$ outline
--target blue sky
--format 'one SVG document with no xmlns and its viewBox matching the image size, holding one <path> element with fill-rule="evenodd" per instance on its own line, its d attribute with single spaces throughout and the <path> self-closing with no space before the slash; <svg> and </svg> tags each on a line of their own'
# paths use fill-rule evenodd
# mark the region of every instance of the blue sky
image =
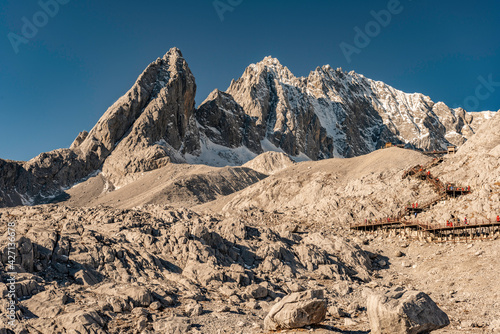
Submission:
<svg viewBox="0 0 500 334">
<path fill-rule="evenodd" d="M 198 89 L 196 101 L 199 105 L 214 88 L 225 90 L 233 78 L 238 78 L 249 64 L 257 62 L 269 54 L 276 57 L 296 75 L 305 75 L 318 66 L 327 64 L 360 73 L 370 78 L 383 81 L 406 92 L 420 92 L 451 106 L 474 106 L 478 110 L 499 110 L 500 104 L 500 63 L 500 3 L 496 1 L 424 1 L 398 0 L 302 1 L 218 0 L 216 9 L 212 0 L 202 1 L 186 0 L 182 1 L 146 0 L 142 2 L 124 0 L 116 1 L 60 0 L 59 9 L 45 6 L 53 15 L 43 14 L 43 5 L 34 0 L 0 0 L 0 159 L 27 160 L 42 152 L 69 146 L 79 132 L 90 129 L 111 104 L 129 89 L 146 66 L 174 46 L 181 49 L 196 79 Z M 373 13 L 390 12 L 390 22 L 378 24 Z M 369 40 L 356 40 L 356 26 L 364 33 L 369 29 Z M 357 49 L 346 57 L 340 45 L 348 45 Z M 41 26 L 35 31 L 22 27 L 35 23 Z M 57 0 L 41 0 L 49 4 Z"/>
</svg>

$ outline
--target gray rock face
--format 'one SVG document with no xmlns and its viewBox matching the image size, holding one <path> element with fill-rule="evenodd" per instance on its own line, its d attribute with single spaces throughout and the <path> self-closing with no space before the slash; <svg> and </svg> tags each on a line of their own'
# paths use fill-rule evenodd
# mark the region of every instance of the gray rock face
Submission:
<svg viewBox="0 0 500 334">
<path fill-rule="evenodd" d="M 263 152 L 256 124 L 256 118 L 247 115 L 241 106 L 235 102 L 231 95 L 215 89 L 207 98 L 195 112 L 196 119 L 200 125 L 199 129 L 202 134 L 213 143 L 230 148 L 236 148 L 244 146 L 254 153 L 259 154 Z"/>
<path fill-rule="evenodd" d="M 178 160 L 177 155 L 196 154 L 199 150 L 199 136 L 194 116 L 194 100 L 196 89 L 194 77 L 178 49 L 172 49 L 162 58 L 150 65 L 143 75 L 148 77 L 144 84 L 150 89 L 146 105 L 142 106 L 140 115 L 130 118 L 133 122 L 127 131 L 103 165 L 103 172 L 110 180 L 114 181 L 127 174 L 147 171 L 162 167 L 172 160 L 182 162 L 182 158 Z M 110 117 L 115 115 L 112 111 L 123 109 L 123 105 L 115 106 L 111 110 Z M 104 132 L 121 132 L 121 126 L 116 130 L 112 129 Z M 103 124 L 109 124 L 109 120 L 103 119 Z M 138 80 L 142 83 L 142 77 Z M 93 135 L 91 130 L 89 137 Z"/>
<path fill-rule="evenodd" d="M 79 134 L 69 149 L 62 149 L 42 154 L 27 162 L 16 162 L 0 160 L 0 207 L 6 206 L 25 205 L 45 202 L 60 194 L 63 189 L 73 185 L 99 169 L 113 182 L 119 184 L 127 174 L 146 171 L 162 167 L 172 160 L 184 162 L 182 154 L 199 152 L 199 137 L 194 116 L 194 100 L 196 89 L 194 78 L 181 53 L 177 48 L 173 48 L 163 58 L 159 58 L 147 67 L 130 90 L 109 108 L 89 133 L 84 131 Z"/>
<path fill-rule="evenodd" d="M 435 103 L 428 97 L 421 94 L 406 94 L 383 83 L 371 80 L 353 72 L 346 73 L 339 69 L 335 70 L 328 66 L 319 67 L 306 77 L 297 78 L 276 59 L 267 56 L 262 62 L 250 65 L 239 80 L 233 81 L 227 91 L 244 110 L 249 115 L 257 118 L 261 140 L 266 138 L 276 146 L 293 156 L 303 153 L 314 160 L 336 156 L 350 157 L 368 153 L 383 146 L 387 142 L 402 143 L 412 147 L 428 150 L 436 150 L 445 149 L 448 144 L 462 145 L 473 133 L 477 125 L 485 115 L 478 113 L 467 113 L 461 108 L 451 109 L 441 102 Z"/>
<path fill-rule="evenodd" d="M 319 116 L 315 113 L 313 104 L 305 96 L 301 90 L 304 85 L 303 78 L 296 78 L 287 68 L 282 66 L 276 59 L 268 57 L 261 62 L 248 67 L 241 78 L 232 82 L 227 91 L 243 108 L 247 114 L 257 118 L 258 129 L 261 140 L 267 139 L 275 146 L 282 149 L 287 153 L 296 157 L 302 153 L 313 159 L 330 158 L 334 149 L 333 137 L 329 137 L 321 123 Z"/>
<path fill-rule="evenodd" d="M 61 190 L 73 184 L 77 181 L 82 179 L 89 174 L 86 161 L 82 160 L 76 153 L 69 149 L 59 149 L 53 151 L 41 154 L 27 162 L 21 162 L 0 160 L 0 207 L 22 205 L 29 205 L 42 202 L 59 194 Z"/>
<path fill-rule="evenodd" d="M 141 151 L 163 139 L 176 150 L 180 149 L 182 144 L 186 141 L 182 153 L 195 151 L 197 147 L 196 131 L 192 117 L 194 109 L 194 99 L 196 88 L 194 78 L 181 53 L 177 48 L 173 48 L 163 57 L 158 59 L 147 67 L 130 90 L 110 107 L 82 142 L 74 149 L 87 159 L 92 159 L 97 169 L 113 150 L 120 154 L 126 154 L 129 159 L 132 154 L 131 149 L 137 148 Z M 135 168 L 141 168 L 140 163 L 134 162 Z"/>
<path fill-rule="evenodd" d="M 22 166 L 22 162 L 9 161 L 0 159 L 0 207 L 15 206 L 24 204 L 22 196 L 16 190 L 17 186 L 22 183 L 21 179 L 30 177 L 26 171 Z"/>
<path fill-rule="evenodd" d="M 448 317 L 432 300 L 428 295 L 422 292 L 412 291 L 400 291 L 394 290 L 385 295 L 375 294 L 368 296 L 367 303 L 367 311 L 370 322 L 372 333 L 379 334 L 386 334 L 390 333 L 399 334 L 408 334 L 427 333 L 444 327 L 450 324 Z"/>
<path fill-rule="evenodd" d="M 294 293 L 289 295 L 272 307 L 269 313 L 264 320 L 264 326 L 266 330 L 273 330 L 300 328 L 309 325 L 319 323 L 325 319 L 327 308 L 327 302 L 323 298 L 323 290 L 310 290 L 302 292 Z"/>
</svg>

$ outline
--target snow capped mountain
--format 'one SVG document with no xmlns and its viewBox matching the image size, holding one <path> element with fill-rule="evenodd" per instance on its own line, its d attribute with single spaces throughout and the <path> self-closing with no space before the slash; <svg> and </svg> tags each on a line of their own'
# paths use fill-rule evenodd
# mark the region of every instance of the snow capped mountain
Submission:
<svg viewBox="0 0 500 334">
<path fill-rule="evenodd" d="M 451 144 L 460 145 L 473 135 L 475 130 L 492 116 L 491 112 L 469 113 L 460 108 L 452 109 L 440 102 L 435 103 L 428 97 L 421 94 L 408 94 L 393 88 L 380 81 L 374 81 L 354 72 L 347 73 L 327 65 L 317 68 L 306 77 L 297 77 L 275 58 L 267 57 L 260 62 L 247 67 L 240 78 L 232 81 L 226 92 L 214 90 L 199 107 L 195 108 L 196 83 L 194 77 L 180 51 L 174 47 L 164 56 L 151 63 L 139 77 L 131 89 L 108 109 L 90 132 L 80 132 L 70 148 L 44 153 L 27 162 L 0 161 L 0 207 L 44 202 L 93 173 L 101 171 L 110 190 L 129 183 L 142 173 L 163 167 L 171 163 L 206 164 L 216 166 L 241 165 L 266 151 L 284 152 L 296 161 L 358 156 L 379 149 L 387 142 L 402 143 L 409 147 L 427 150 L 440 150 Z"/>
<path fill-rule="evenodd" d="M 261 140 L 266 138 L 273 144 L 293 156 L 303 153 L 313 160 L 334 157 L 350 157 L 368 153 L 383 146 L 386 142 L 401 143 L 413 148 L 428 150 L 444 150 L 448 144 L 461 145 L 474 133 L 474 118 L 485 119 L 484 115 L 467 113 L 462 109 L 451 109 L 441 102 L 435 103 L 428 97 L 421 94 L 408 94 L 393 88 L 380 81 L 375 81 L 353 72 L 346 73 L 340 69 L 334 70 L 328 65 L 317 68 L 306 77 L 297 78 L 276 59 L 267 56 L 263 61 L 249 66 L 238 80 L 232 82 L 227 91 L 249 116 L 256 117 Z"/>
</svg>

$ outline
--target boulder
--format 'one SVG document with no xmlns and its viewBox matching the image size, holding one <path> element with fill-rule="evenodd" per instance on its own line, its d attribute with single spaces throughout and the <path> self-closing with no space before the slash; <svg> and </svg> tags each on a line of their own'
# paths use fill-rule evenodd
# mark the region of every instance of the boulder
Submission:
<svg viewBox="0 0 500 334">
<path fill-rule="evenodd" d="M 28 272 L 33 272 L 34 258 L 34 248 L 32 243 L 31 240 L 23 236 L 23 237 L 19 238 L 17 248 L 19 255 L 21 259 L 21 266 Z"/>
<path fill-rule="evenodd" d="M 117 297 L 122 299 L 128 301 L 132 302 L 135 307 L 149 307 L 152 302 L 154 301 L 151 293 L 146 287 L 133 284 L 118 285 L 111 283 L 105 284 L 96 289 L 96 293 L 113 297 Z"/>
<path fill-rule="evenodd" d="M 191 317 L 199 316 L 203 314 L 203 308 L 201 304 L 195 303 L 196 304 L 191 304 L 186 307 L 186 313 Z"/>
<path fill-rule="evenodd" d="M 204 286 L 207 286 L 210 282 L 219 283 L 223 282 L 223 276 L 222 272 L 211 264 L 207 263 L 201 263 L 193 260 L 189 260 L 186 264 L 183 270 L 182 274 L 186 277 L 193 280 L 198 282 Z"/>
<path fill-rule="evenodd" d="M 65 328 L 65 332 L 70 333 L 89 333 L 104 334 L 106 333 L 103 328 L 106 322 L 100 315 L 97 310 L 93 309 L 83 309 L 75 312 L 67 313 L 59 317 L 59 321 L 61 325 L 61 327 Z"/>
<path fill-rule="evenodd" d="M 348 282 L 344 281 L 343 281 L 336 283 L 333 287 L 333 288 L 337 293 L 339 296 L 344 297 L 353 291 L 352 290 L 352 289 Z"/>
<path fill-rule="evenodd" d="M 158 301 L 154 301 L 154 302 L 150 304 L 149 308 L 154 311 L 159 310 L 161 307 L 161 303 Z"/>
<path fill-rule="evenodd" d="M 349 314 L 348 314 L 341 309 L 340 307 L 336 306 L 330 306 L 328 309 L 328 314 L 333 317 L 336 318 L 341 318 L 349 316 Z"/>
<path fill-rule="evenodd" d="M 325 319 L 327 308 L 327 303 L 323 296 L 324 294 L 322 290 L 310 290 L 302 292 L 293 293 L 285 297 L 279 302 L 273 306 L 264 321 L 264 326 L 265 330 L 274 330 L 300 328 L 309 325 L 319 323 Z"/>
<path fill-rule="evenodd" d="M 245 294 L 247 298 L 262 299 L 267 297 L 268 295 L 268 289 L 265 287 L 261 285 L 257 284 L 252 284 L 245 289 Z"/>
<path fill-rule="evenodd" d="M 422 292 L 414 291 L 406 291 L 400 288 L 397 288 L 384 294 L 372 294 L 367 297 L 367 313 L 370 321 L 371 333 L 376 334 L 408 334 L 427 333 L 447 326 L 450 322 L 448 317 L 432 300 L 428 295 Z"/>
<path fill-rule="evenodd" d="M 82 269 L 75 273 L 74 278 L 76 283 L 81 285 L 90 286 L 99 283 L 99 279 L 94 276 L 90 270 L 86 270 Z"/>
<path fill-rule="evenodd" d="M 191 328 L 190 319 L 183 317 L 173 317 L 168 319 L 162 319 L 154 322 L 153 327 L 156 333 L 160 333 L 183 334 L 188 332 Z"/>
<path fill-rule="evenodd" d="M 51 289 L 42 292 L 26 300 L 21 302 L 22 306 L 31 313 L 31 315 L 37 318 L 46 319 L 53 318 L 61 313 L 64 309 L 64 305 L 68 302 L 69 298 L 65 292 L 58 290 Z"/>
</svg>

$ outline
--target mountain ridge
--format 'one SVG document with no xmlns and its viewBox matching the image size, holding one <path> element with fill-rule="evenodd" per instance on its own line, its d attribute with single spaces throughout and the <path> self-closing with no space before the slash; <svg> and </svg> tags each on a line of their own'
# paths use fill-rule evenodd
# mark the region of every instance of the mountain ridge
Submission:
<svg viewBox="0 0 500 334">
<path fill-rule="evenodd" d="M 369 79 L 353 71 L 348 72 L 325 65 L 312 70 L 307 77 L 297 77 L 277 59 L 269 56 L 245 69 L 241 77 L 232 81 L 225 92 L 215 89 L 196 109 L 195 105 L 196 87 L 195 78 L 179 48 L 172 48 L 162 57 L 149 64 L 130 89 L 109 108 L 89 132 L 81 132 L 69 148 L 44 153 L 26 162 L 1 161 L 0 188 L 0 206 L 27 205 L 46 202 L 68 188 L 93 174 L 101 172 L 110 185 L 109 190 L 121 187 L 136 179 L 139 174 L 164 167 L 171 163 L 205 164 L 214 166 L 241 165 L 267 151 L 283 152 L 297 161 L 326 159 L 334 157 L 351 157 L 369 153 L 383 146 L 385 142 L 404 143 L 407 147 L 428 150 L 445 148 L 449 144 L 460 145 L 473 135 L 476 127 L 491 117 L 491 113 L 471 114 L 460 108 L 452 109 L 441 102 L 435 103 L 428 97 L 419 93 L 407 94 L 381 82 Z"/>
</svg>

